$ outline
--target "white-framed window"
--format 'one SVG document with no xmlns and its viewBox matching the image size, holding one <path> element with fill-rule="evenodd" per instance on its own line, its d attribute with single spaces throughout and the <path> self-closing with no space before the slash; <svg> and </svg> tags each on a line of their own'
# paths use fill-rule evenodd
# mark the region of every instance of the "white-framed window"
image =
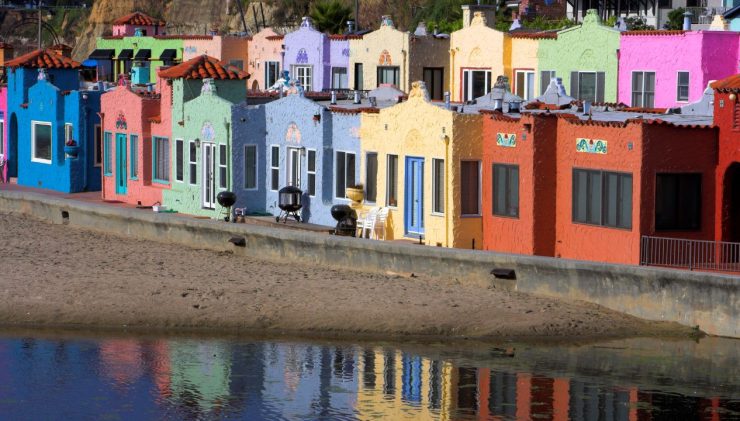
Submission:
<svg viewBox="0 0 740 421">
<path fill-rule="evenodd" d="M 355 179 L 355 160 L 356 158 L 354 153 L 349 152 L 337 151 L 335 158 L 335 198 L 346 198 L 346 187 L 352 187 L 356 184 Z"/>
<path fill-rule="evenodd" d="M 379 66 L 377 69 L 377 73 L 378 87 L 382 84 L 390 84 L 399 88 L 400 84 L 400 68 L 397 66 Z"/>
<path fill-rule="evenodd" d="M 228 159 L 227 146 L 224 144 L 219 144 L 219 188 L 224 189 L 228 188 L 228 170 L 227 172 Z"/>
<path fill-rule="evenodd" d="M 432 190 L 432 214 L 444 214 L 445 210 L 444 206 L 445 194 L 445 162 L 441 159 L 432 159 L 432 183 L 433 181 Z"/>
<path fill-rule="evenodd" d="M 44 122 L 32 121 L 32 161 L 42 163 L 51 164 L 52 160 L 52 124 L 49 122 Z"/>
<path fill-rule="evenodd" d="M 481 214 L 480 197 L 480 161 L 474 161 L 461 161 L 461 180 L 460 184 L 461 194 L 461 215 L 466 216 L 477 216 Z"/>
<path fill-rule="evenodd" d="M 545 92 L 549 86 L 551 81 L 556 78 L 556 72 L 551 70 L 544 70 L 540 72 L 540 95 L 544 95 Z"/>
<path fill-rule="evenodd" d="M 398 155 L 390 154 L 387 157 L 386 184 L 386 204 L 390 207 L 397 207 L 398 203 Z"/>
<path fill-rule="evenodd" d="M 97 124 L 94 127 L 94 166 L 99 168 L 102 164 L 102 130 L 101 125 Z"/>
<path fill-rule="evenodd" d="M 346 67 L 333 67 L 331 70 L 331 81 L 332 79 L 331 88 L 334 89 L 348 89 L 348 72 Z"/>
<path fill-rule="evenodd" d="M 275 84 L 280 77 L 280 63 L 276 61 L 266 61 L 265 64 L 265 89 L 269 88 Z"/>
<path fill-rule="evenodd" d="M 257 190 L 257 145 L 245 145 L 244 154 L 244 190 Z"/>
<path fill-rule="evenodd" d="M 178 182 L 184 182 L 184 139 L 176 139 L 176 156 L 175 163 L 176 167 L 175 171 L 176 175 L 175 180 Z"/>
<path fill-rule="evenodd" d="M 365 189 L 366 189 L 365 200 L 369 203 L 375 203 L 377 198 L 377 185 L 378 163 L 378 154 L 375 152 L 368 152 L 366 155 L 366 166 Z"/>
<path fill-rule="evenodd" d="M 4 120 L 0 120 L 0 158 L 3 158 L 5 155 L 4 144 L 5 140 L 4 131 Z"/>
<path fill-rule="evenodd" d="M 463 93 L 463 101 L 469 101 L 488 94 L 492 88 L 491 72 L 490 70 L 476 69 L 463 69 L 463 83 L 462 87 Z"/>
<path fill-rule="evenodd" d="M 309 196 L 316 196 L 316 161 L 317 157 L 316 150 L 308 149 L 307 152 L 307 182 L 308 192 Z"/>
<path fill-rule="evenodd" d="M 515 80 L 516 86 L 515 91 L 516 95 L 526 100 L 530 100 L 534 98 L 535 84 L 535 72 L 531 70 L 517 70 L 515 73 Z"/>
<path fill-rule="evenodd" d="M 280 187 L 279 186 L 279 176 L 280 154 L 280 147 L 274 144 L 271 148 L 271 185 L 270 187 L 272 191 L 278 191 Z"/>
<path fill-rule="evenodd" d="M 138 179 L 138 140 L 139 136 L 133 134 L 129 136 L 130 142 L 129 162 L 130 166 L 130 178 L 136 180 L 134 179 Z"/>
<path fill-rule="evenodd" d="M 632 71 L 632 107 L 654 108 L 655 84 L 655 72 L 637 71 Z"/>
<path fill-rule="evenodd" d="M 689 95 L 690 73 L 687 71 L 677 71 L 677 102 L 689 102 Z"/>
<path fill-rule="evenodd" d="M 65 123 L 65 136 L 64 141 L 66 146 L 69 142 L 69 141 L 74 139 L 73 130 L 73 125 L 70 123 Z"/>
<path fill-rule="evenodd" d="M 170 152 L 169 139 L 162 137 L 153 137 L 152 140 L 153 147 L 152 166 L 153 177 L 155 182 L 163 184 L 168 184 L 170 179 Z"/>
<path fill-rule="evenodd" d="M 292 68 L 292 73 L 294 77 L 301 85 L 306 92 L 312 91 L 312 66 L 303 66 L 294 65 Z"/>
<path fill-rule="evenodd" d="M 589 71 L 575 71 L 571 73 L 571 96 L 583 101 L 589 101 L 593 103 L 604 103 L 605 87 L 605 72 Z"/>
<path fill-rule="evenodd" d="M 195 141 L 189 141 L 189 185 L 197 185 L 197 146 Z"/>
</svg>

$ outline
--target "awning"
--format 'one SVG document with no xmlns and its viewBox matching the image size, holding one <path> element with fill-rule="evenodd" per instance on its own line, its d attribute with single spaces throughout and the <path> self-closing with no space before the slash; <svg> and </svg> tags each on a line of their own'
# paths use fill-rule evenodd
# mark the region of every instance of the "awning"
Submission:
<svg viewBox="0 0 740 421">
<path fill-rule="evenodd" d="M 133 57 L 133 49 L 122 49 L 118 56 L 118 60 L 131 60 Z"/>
<path fill-rule="evenodd" d="M 159 58 L 162 61 L 171 61 L 175 60 L 177 56 L 177 52 L 176 49 L 164 49 Z"/>
<path fill-rule="evenodd" d="M 149 49 L 142 49 L 138 50 L 135 56 L 135 60 L 149 60 L 151 57 L 151 50 Z"/>
<path fill-rule="evenodd" d="M 113 57 L 115 53 L 115 50 L 111 49 L 96 49 L 90 54 L 89 59 L 100 60 L 112 60 Z"/>
</svg>

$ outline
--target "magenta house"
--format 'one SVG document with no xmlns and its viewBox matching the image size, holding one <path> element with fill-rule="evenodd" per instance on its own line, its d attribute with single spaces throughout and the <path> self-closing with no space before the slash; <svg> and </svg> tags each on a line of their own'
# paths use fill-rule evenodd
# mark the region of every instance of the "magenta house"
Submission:
<svg viewBox="0 0 740 421">
<path fill-rule="evenodd" d="M 620 41 L 618 84 L 618 101 L 635 107 L 656 108 L 668 108 L 681 106 L 699 100 L 710 81 L 723 79 L 737 73 L 740 57 L 740 33 L 728 31 L 711 31 L 652 30 L 648 31 L 623 31 Z"/>
<path fill-rule="evenodd" d="M 304 17 L 298 30 L 285 35 L 284 41 L 285 49 L 283 68 L 289 71 L 291 77 L 297 79 L 306 91 L 319 91 L 330 88 L 330 43 L 328 35 L 318 31 L 314 28 L 310 18 Z"/>
</svg>

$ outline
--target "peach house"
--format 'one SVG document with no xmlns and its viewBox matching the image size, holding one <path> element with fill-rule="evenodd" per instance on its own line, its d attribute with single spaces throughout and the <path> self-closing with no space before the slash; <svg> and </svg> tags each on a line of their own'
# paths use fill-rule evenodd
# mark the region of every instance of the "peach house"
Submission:
<svg viewBox="0 0 740 421">
<path fill-rule="evenodd" d="M 635 107 L 658 108 L 676 107 L 699 100 L 710 81 L 722 79 L 735 74 L 738 69 L 740 49 L 740 33 L 728 31 L 679 31 L 628 31 L 621 34 L 619 54 L 618 101 Z"/>
<path fill-rule="evenodd" d="M 187 61 L 191 59 L 202 55 L 206 55 L 217 58 L 243 71 L 246 67 L 248 62 L 248 46 L 250 39 L 249 37 L 230 36 L 223 36 L 213 33 L 207 36 L 188 38 L 184 40 L 183 61 Z"/>
<path fill-rule="evenodd" d="M 284 39 L 283 35 L 278 34 L 271 28 L 264 28 L 252 37 L 248 45 L 248 58 L 249 56 L 247 71 L 250 75 L 250 89 L 255 91 L 260 90 L 265 90 L 274 85 L 281 76 L 281 71 L 283 68 L 284 48 L 283 47 Z"/>
<path fill-rule="evenodd" d="M 553 39 L 557 38 L 557 33 L 553 31 L 539 32 L 514 31 L 509 33 L 511 46 L 510 71 L 509 76 L 512 83 L 512 92 L 527 101 L 531 100 L 544 93 L 549 85 L 552 78 L 552 71 L 540 71 L 539 66 L 538 53 L 540 46 L 542 40 Z"/>
</svg>

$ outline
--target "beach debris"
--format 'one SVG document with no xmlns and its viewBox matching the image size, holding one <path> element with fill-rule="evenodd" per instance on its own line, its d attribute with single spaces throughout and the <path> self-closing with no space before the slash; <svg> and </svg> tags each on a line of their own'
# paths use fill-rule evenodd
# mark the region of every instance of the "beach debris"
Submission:
<svg viewBox="0 0 740 421">
<path fill-rule="evenodd" d="M 227 241 L 238 247 L 245 247 L 246 245 L 246 241 L 244 237 L 238 236 L 233 236 Z"/>
</svg>

